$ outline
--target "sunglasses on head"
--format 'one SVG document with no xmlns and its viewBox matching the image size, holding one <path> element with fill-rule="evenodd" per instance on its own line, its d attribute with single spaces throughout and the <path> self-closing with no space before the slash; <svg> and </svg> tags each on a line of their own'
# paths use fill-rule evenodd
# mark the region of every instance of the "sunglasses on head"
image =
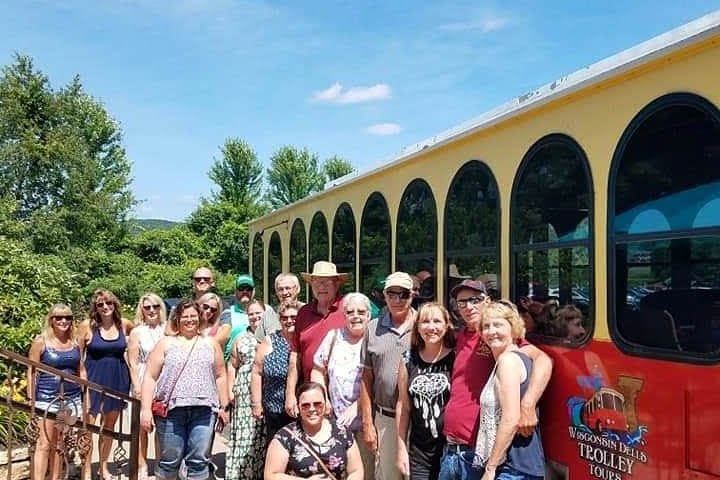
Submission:
<svg viewBox="0 0 720 480">
<path fill-rule="evenodd" d="M 308 411 L 312 409 L 316 410 L 320 410 L 324 409 L 325 405 L 325 403 L 323 402 L 317 401 L 315 402 L 304 402 L 299 405 L 300 409 L 304 411 Z"/>
<path fill-rule="evenodd" d="M 114 303 L 111 301 L 99 301 L 95 304 L 97 308 L 101 308 L 104 306 L 109 306 L 107 307 L 114 306 Z"/>
<path fill-rule="evenodd" d="M 205 311 L 209 311 L 212 313 L 214 313 L 218 311 L 218 309 L 217 307 L 213 307 L 208 304 L 202 304 L 202 309 Z"/>
<path fill-rule="evenodd" d="M 142 308 L 146 311 L 154 310 L 158 310 L 160 307 L 160 305 L 158 304 L 151 304 L 149 305 L 143 305 Z"/>
</svg>

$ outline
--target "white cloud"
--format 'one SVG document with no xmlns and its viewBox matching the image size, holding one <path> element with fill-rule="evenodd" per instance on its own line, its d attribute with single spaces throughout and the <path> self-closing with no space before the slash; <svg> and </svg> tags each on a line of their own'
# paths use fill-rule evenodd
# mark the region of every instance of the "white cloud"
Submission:
<svg viewBox="0 0 720 480">
<path fill-rule="evenodd" d="M 337 82 L 325 90 L 314 92 L 311 99 L 316 102 L 326 103 L 345 104 L 368 102 L 389 99 L 392 95 L 392 91 L 390 86 L 382 83 L 367 87 L 363 86 L 353 87 L 347 89 L 341 84 Z"/>
<path fill-rule="evenodd" d="M 400 125 L 393 123 L 383 123 L 379 124 L 372 125 L 366 128 L 365 132 L 371 135 L 385 136 L 392 135 L 397 135 L 402 131 L 402 127 Z"/>
<path fill-rule="evenodd" d="M 481 18 L 449 23 L 438 26 L 439 31 L 440 30 L 452 32 L 475 31 L 479 31 L 483 33 L 488 33 L 500 30 L 509 24 L 509 20 L 507 17 L 495 16 L 486 16 Z"/>
</svg>

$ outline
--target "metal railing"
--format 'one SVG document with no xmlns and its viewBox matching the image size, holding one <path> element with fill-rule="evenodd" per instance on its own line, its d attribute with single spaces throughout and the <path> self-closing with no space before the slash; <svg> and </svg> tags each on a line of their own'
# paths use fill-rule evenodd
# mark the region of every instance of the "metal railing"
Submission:
<svg viewBox="0 0 720 480">
<path fill-rule="evenodd" d="M 56 440 L 49 450 L 59 457 L 64 479 L 72 478 L 72 471 L 77 472 L 90 467 L 91 461 L 87 458 L 92 449 L 93 434 L 98 438 L 98 446 L 106 436 L 112 438 L 117 444 L 111 455 L 117 471 L 115 478 L 120 478 L 122 470 L 127 467 L 128 480 L 137 480 L 140 424 L 140 401 L 124 393 L 118 392 L 61 371 L 0 347 L 0 384 L 4 393 L 0 399 L 0 422 L 5 421 L 5 425 L 0 424 L 0 457 L 6 454 L 7 461 L 5 465 L 0 465 L 0 480 L 17 480 L 28 476 L 14 472 L 14 460 L 27 449 L 29 464 L 29 479 L 35 480 L 33 470 L 33 460 L 37 441 L 41 433 Z M 129 415 L 126 408 L 122 410 L 114 428 L 110 430 L 89 423 L 86 414 L 89 410 L 89 392 L 97 392 L 101 397 L 100 412 L 105 399 L 117 399 L 126 402 L 130 406 Z M 61 380 L 58 394 L 44 410 L 33 404 L 20 379 L 35 376 L 39 371 L 57 377 Z M 78 411 L 64 391 L 66 383 L 80 386 L 82 393 L 82 408 Z M 56 435 L 48 435 L 48 431 L 40 432 L 49 424 L 56 429 Z M 92 478 L 87 471 L 82 478 Z M 128 426 L 129 432 L 123 431 L 123 426 Z M 124 446 L 129 445 L 129 452 Z"/>
</svg>

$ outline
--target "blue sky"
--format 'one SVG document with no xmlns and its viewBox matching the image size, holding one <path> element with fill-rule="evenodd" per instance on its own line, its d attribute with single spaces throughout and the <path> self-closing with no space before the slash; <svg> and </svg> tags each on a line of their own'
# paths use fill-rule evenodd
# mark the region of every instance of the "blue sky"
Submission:
<svg viewBox="0 0 720 480">
<path fill-rule="evenodd" d="M 309 148 L 323 159 L 336 154 L 350 160 L 361 172 L 379 166 L 404 148 L 476 116 L 523 93 L 717 9 L 716 1 L 615 0 L 589 1 L 360 1 L 153 0 L 33 1 L 3 2 L 0 12 L 0 65 L 10 64 L 14 52 L 30 55 L 57 88 L 79 73 L 87 91 L 102 101 L 123 129 L 125 146 L 133 165 L 133 192 L 142 203 L 136 209 L 137 217 L 183 220 L 213 188 L 206 172 L 227 137 L 240 137 L 252 145 L 265 166 L 274 151 L 286 144 Z"/>
</svg>

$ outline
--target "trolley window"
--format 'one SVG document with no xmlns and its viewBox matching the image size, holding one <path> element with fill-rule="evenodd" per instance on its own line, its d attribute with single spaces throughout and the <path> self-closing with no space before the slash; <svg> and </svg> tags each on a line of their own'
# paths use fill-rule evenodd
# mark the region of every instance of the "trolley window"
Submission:
<svg viewBox="0 0 720 480">
<path fill-rule="evenodd" d="M 612 254 L 610 281 L 613 336 L 624 350 L 636 354 L 698 362 L 716 362 L 720 357 L 720 114 L 715 106 L 701 97 L 685 93 L 663 96 L 645 107 L 630 124 L 623 136 L 613 159 L 609 189 L 609 250 Z"/>
<path fill-rule="evenodd" d="M 266 289 L 268 293 L 268 300 L 270 300 L 275 291 L 274 286 L 275 279 L 282 271 L 282 259 L 283 253 L 279 234 L 277 231 L 272 233 L 268 246 L 268 275 Z"/>
<path fill-rule="evenodd" d="M 329 261 L 329 244 L 328 225 L 325 217 L 322 212 L 316 212 L 313 217 L 310 228 L 309 237 L 309 249 L 310 253 L 309 262 L 311 267 L 317 261 Z"/>
<path fill-rule="evenodd" d="M 360 279 L 359 290 L 368 295 L 375 304 L 381 308 L 384 304 L 384 299 L 381 292 L 385 277 L 390 273 L 391 249 L 391 226 L 389 212 L 386 200 L 380 192 L 374 192 L 368 197 L 362 213 L 360 233 Z M 374 290 L 377 295 L 372 295 Z"/>
<path fill-rule="evenodd" d="M 512 294 L 522 313 L 529 333 L 538 341 L 578 345 L 592 334 L 593 294 L 591 269 L 593 212 L 592 207 L 592 180 L 585 153 L 573 139 L 565 135 L 553 134 L 538 141 L 524 157 L 514 183 L 511 200 Z"/>
<path fill-rule="evenodd" d="M 349 273 L 348 281 L 343 285 L 343 293 L 348 293 L 356 290 L 355 284 L 356 250 L 356 242 L 355 231 L 356 227 L 355 220 L 352 209 L 348 203 L 342 203 L 336 211 L 333 223 L 332 236 L 332 260 L 337 266 L 339 271 Z"/>
<path fill-rule="evenodd" d="M 420 303 L 435 300 L 437 287 L 436 278 L 437 242 L 437 215 L 435 199 L 431 189 L 424 179 L 415 179 L 406 187 L 400 203 L 397 221 L 397 239 L 396 252 L 397 270 L 406 272 L 417 277 L 419 284 L 419 290 L 418 299 Z"/>
<path fill-rule="evenodd" d="M 305 227 L 302 219 L 299 218 L 294 221 L 291 232 L 290 241 L 290 253 L 289 257 L 290 265 L 290 271 L 299 276 L 301 272 L 308 272 L 307 257 L 307 248 Z M 304 301 L 308 301 L 306 282 L 300 282 L 300 290 L 298 298 Z"/>
<path fill-rule="evenodd" d="M 252 245 L 252 274 L 256 283 L 256 287 L 255 294 L 257 298 L 263 298 L 264 288 L 264 244 L 262 236 L 260 233 L 256 233 Z"/>
</svg>

